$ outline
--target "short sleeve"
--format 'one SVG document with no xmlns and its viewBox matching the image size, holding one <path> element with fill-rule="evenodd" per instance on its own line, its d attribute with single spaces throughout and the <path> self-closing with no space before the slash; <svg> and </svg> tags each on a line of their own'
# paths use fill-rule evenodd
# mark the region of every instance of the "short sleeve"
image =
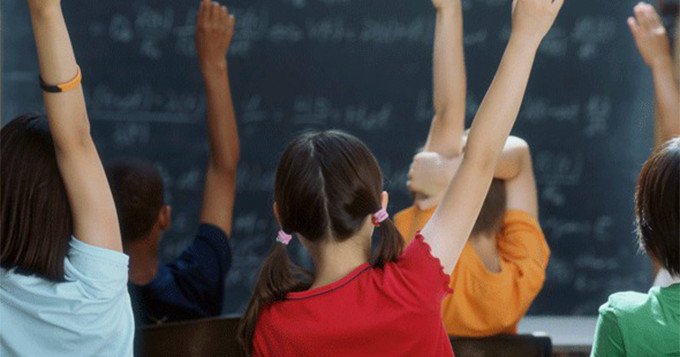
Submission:
<svg viewBox="0 0 680 357">
<path fill-rule="evenodd" d="M 127 292 L 128 270 L 129 257 L 121 252 L 91 245 L 83 242 L 72 236 L 69 252 L 64 266 L 66 279 L 80 283 L 84 289 L 85 293 L 92 298 L 110 298 Z"/>
<path fill-rule="evenodd" d="M 432 216 L 436 209 L 436 206 L 424 211 L 415 206 L 412 206 L 397 213 L 394 218 L 394 223 L 407 244 L 411 242 L 416 235 L 416 233 L 422 229 Z"/>
<path fill-rule="evenodd" d="M 418 232 L 415 238 L 405 249 L 398 261 L 399 273 L 404 280 L 408 292 L 414 296 L 421 304 L 428 302 L 432 304 L 433 308 L 440 309 L 442 301 L 446 295 L 454 292 L 449 286 L 450 276 L 444 272 L 440 260 L 432 255 L 430 246 L 424 241 L 424 237 Z"/>
<path fill-rule="evenodd" d="M 176 303 L 183 301 L 209 316 L 221 313 L 224 293 L 224 282 L 228 271 L 231 265 L 231 253 L 226 233 L 218 227 L 208 224 L 201 224 L 196 237 L 194 241 L 176 260 L 159 270 L 159 276 L 145 289 L 153 295 L 168 295 L 175 296 Z"/>
<path fill-rule="evenodd" d="M 591 357 L 601 357 L 624 356 L 626 355 L 623 339 L 614 310 L 610 306 L 608 302 L 600 307 L 598 320 L 592 349 Z"/>
<path fill-rule="evenodd" d="M 542 271 L 547 267 L 550 251 L 543 232 L 536 217 L 526 212 L 518 210 L 508 210 L 504 217 L 503 228 L 501 233 L 501 237 L 498 241 L 499 252 L 504 259 L 508 261 L 528 260 L 539 265 Z"/>
</svg>

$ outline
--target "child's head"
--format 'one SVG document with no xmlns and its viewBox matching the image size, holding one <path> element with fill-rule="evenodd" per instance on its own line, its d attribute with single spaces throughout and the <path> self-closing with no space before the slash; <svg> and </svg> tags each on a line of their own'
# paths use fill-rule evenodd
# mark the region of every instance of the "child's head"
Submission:
<svg viewBox="0 0 680 357">
<path fill-rule="evenodd" d="M 0 170 L 2 179 L 0 185 L 0 213 L 2 220 L 0 227 L 0 262 L 3 268 L 8 269 L 16 268 L 18 273 L 30 275 L 34 274 L 52 281 L 64 281 L 64 262 L 72 232 L 72 221 L 69 203 L 57 164 L 54 146 L 46 119 L 37 114 L 26 114 L 11 121 L 0 132 Z"/>
<path fill-rule="evenodd" d="M 303 134 L 292 141 L 283 153 L 279 162 L 274 185 L 275 213 L 283 230 L 287 233 L 296 234 L 306 248 L 314 255 L 315 249 L 329 240 L 344 241 L 351 239 L 369 239 L 365 243 L 370 244 L 370 235 L 372 228 L 371 216 L 382 208 L 383 178 L 377 161 L 370 151 L 359 139 L 339 131 Z M 260 310 L 263 306 L 285 298 L 289 291 L 308 289 L 310 282 L 297 279 L 305 273 L 288 259 L 286 245 L 275 243 L 263 266 L 240 330 L 241 340 L 246 350 L 250 350 L 257 320 Z M 396 261 L 401 253 L 404 241 L 390 219 L 381 223 L 381 241 L 373 260 L 374 267 L 381 267 L 391 261 Z M 359 232 L 368 234 L 361 238 Z"/>
<path fill-rule="evenodd" d="M 123 241 L 126 246 L 130 243 L 145 240 L 151 236 L 156 226 L 160 232 L 170 227 L 170 208 L 164 205 L 164 188 L 161 175 L 151 162 L 138 158 L 121 158 L 110 162 L 106 166 L 106 173 L 116 205 Z"/>
<path fill-rule="evenodd" d="M 500 179 L 493 179 L 481 209 L 471 233 L 471 238 L 480 235 L 495 235 L 502 229 L 503 219 L 506 209 L 506 200 L 507 202 L 505 182 Z"/>
<path fill-rule="evenodd" d="M 635 194 L 637 231 L 641 246 L 672 275 L 680 276 L 680 214 L 680 136 L 668 141 L 655 152 L 647 161 L 640 172 Z"/>
<path fill-rule="evenodd" d="M 279 162 L 274 185 L 274 195 L 279 223 L 285 232 L 296 233 L 308 247 L 313 249 L 314 244 L 329 239 L 342 241 L 356 234 L 370 221 L 369 216 L 382 208 L 381 199 L 383 189 L 382 174 L 376 159 L 369 150 L 359 139 L 339 131 L 304 134 L 292 141 L 284 152 Z M 378 256 L 379 266 L 392 259 L 386 256 Z"/>
</svg>

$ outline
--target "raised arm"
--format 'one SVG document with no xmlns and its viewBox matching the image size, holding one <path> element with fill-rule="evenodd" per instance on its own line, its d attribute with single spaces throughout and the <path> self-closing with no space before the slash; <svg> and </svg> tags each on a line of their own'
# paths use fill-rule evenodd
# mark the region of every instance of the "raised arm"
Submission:
<svg viewBox="0 0 680 357">
<path fill-rule="evenodd" d="M 447 274 L 451 273 L 469 236 L 478 215 L 494 174 L 498 157 L 516 119 L 539 44 L 552 25 L 562 5 L 563 0 L 515 0 L 513 4 L 511 36 L 495 77 L 477 113 L 470 132 L 463 161 L 433 216 L 422 231 L 435 256 L 439 258 Z M 457 217 L 453 221 L 450 217 Z"/>
<path fill-rule="evenodd" d="M 531 157 L 530 148 L 526 141 L 516 137 L 510 137 L 506 144 L 502 155 L 502 159 L 496 169 L 495 177 L 503 179 L 505 183 L 507 196 L 506 205 L 506 210 L 520 210 L 529 213 L 538 219 L 538 197 L 535 179 Z"/>
<path fill-rule="evenodd" d="M 680 95 L 674 71 L 669 39 L 666 31 L 657 12 L 651 5 L 640 2 L 634 8 L 634 17 L 628 17 L 628 24 L 632 33 L 639 51 L 646 64 L 651 67 L 655 91 L 656 106 L 659 118 L 659 131 L 664 142 L 680 134 Z"/>
<path fill-rule="evenodd" d="M 507 140 L 495 168 L 493 178 L 505 180 L 507 188 L 507 209 L 517 209 L 530 213 L 536 217 L 538 213 L 538 200 L 529 147 L 527 143 L 521 138 L 510 136 Z M 407 185 L 410 191 L 416 194 L 415 204 L 422 210 L 431 208 L 438 204 L 445 192 L 448 185 L 460 166 L 463 156 L 448 158 L 434 152 L 423 152 L 415 155 L 409 174 L 409 181 Z"/>
<path fill-rule="evenodd" d="M 425 151 L 436 152 L 448 157 L 452 157 L 461 153 L 464 128 L 466 97 L 466 76 L 463 41 L 463 25 L 462 8 L 460 0 L 433 0 L 433 4 L 437 10 L 433 57 L 433 99 L 435 112 L 425 146 Z"/>
<path fill-rule="evenodd" d="M 209 0 L 202 0 L 197 17 L 196 34 L 196 45 L 200 67 L 205 85 L 207 101 L 207 117 L 210 146 L 210 156 L 206 176 L 200 221 L 214 225 L 222 229 L 229 236 L 231 232 L 236 180 L 237 165 L 239 160 L 239 141 L 236 122 L 228 79 L 228 70 L 226 54 L 234 32 L 235 18 L 229 14 L 227 8 Z"/>
<path fill-rule="evenodd" d="M 115 205 L 101 162 L 90 134 L 90 128 L 82 89 L 79 84 L 72 89 L 59 93 L 43 92 L 44 103 L 52 137 L 54 142 L 58 165 L 68 196 L 73 218 L 73 228 L 74 236 L 86 243 L 118 251 L 122 251 L 122 245 Z M 53 86 L 70 82 L 75 78 L 79 72 L 59 1 L 55 0 L 28 0 L 42 79 L 46 85 Z"/>
</svg>

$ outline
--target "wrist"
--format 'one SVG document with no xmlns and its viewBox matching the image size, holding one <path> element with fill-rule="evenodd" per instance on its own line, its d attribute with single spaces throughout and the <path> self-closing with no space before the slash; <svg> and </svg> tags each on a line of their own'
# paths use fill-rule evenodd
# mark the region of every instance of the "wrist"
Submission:
<svg viewBox="0 0 680 357">
<path fill-rule="evenodd" d="M 446 1 L 442 4 L 435 8 L 438 15 L 447 15 L 452 14 L 450 15 L 456 14 L 461 12 L 461 5 L 459 1 L 460 0 L 455 0 L 451 1 Z"/>
<path fill-rule="evenodd" d="M 662 55 L 664 56 L 659 56 L 655 58 L 648 64 L 651 69 L 654 70 L 661 70 L 665 71 L 670 69 L 672 72 L 673 68 L 674 64 L 673 65 L 673 60 L 670 55 Z"/>
<path fill-rule="evenodd" d="M 227 72 L 228 67 L 227 60 L 223 59 L 224 60 L 212 61 L 200 61 L 200 68 L 203 75 L 210 75 L 219 74 Z"/>
<path fill-rule="evenodd" d="M 512 32 L 507 47 L 517 49 L 523 52 L 531 53 L 535 55 L 541 42 L 542 37 L 537 36 L 529 34 L 525 34 L 514 32 Z"/>
</svg>

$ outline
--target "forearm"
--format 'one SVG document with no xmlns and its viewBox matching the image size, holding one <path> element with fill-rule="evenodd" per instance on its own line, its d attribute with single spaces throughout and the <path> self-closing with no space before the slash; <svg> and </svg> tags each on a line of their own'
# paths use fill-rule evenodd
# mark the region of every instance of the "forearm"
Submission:
<svg viewBox="0 0 680 357">
<path fill-rule="evenodd" d="M 464 130 L 466 91 L 466 76 L 463 41 L 463 24 L 461 4 L 456 0 L 437 10 L 433 60 L 433 99 L 435 112 L 429 132 L 425 150 L 439 153 L 445 156 L 450 157 L 460 154 L 462 150 L 462 138 Z"/>
<path fill-rule="evenodd" d="M 654 83 L 656 107 L 659 118 L 659 130 L 664 142 L 676 136 L 680 135 L 680 95 L 674 73 L 672 59 L 669 57 L 652 67 L 652 71 Z"/>
<path fill-rule="evenodd" d="M 219 172 L 235 174 L 239 158 L 239 140 L 237 132 L 237 128 L 229 84 L 227 66 L 222 67 L 217 67 L 207 70 L 203 70 L 203 74 L 206 91 L 207 109 L 207 119 L 210 144 L 210 151 L 209 170 L 214 170 Z"/>
<path fill-rule="evenodd" d="M 77 66 L 75 56 L 61 9 L 58 4 L 47 4 L 38 8 L 31 6 L 31 18 L 42 79 L 47 83 L 53 85 L 64 83 L 73 79 L 77 73 Z M 63 93 L 50 93 L 44 92 L 44 102 L 52 136 L 57 149 L 70 149 L 73 145 L 85 143 L 89 137 L 89 127 L 82 88 L 78 87 Z"/>
<path fill-rule="evenodd" d="M 477 113 L 470 132 L 464 160 L 475 162 L 481 172 L 495 172 L 497 160 L 512 127 L 517 117 L 522 101 L 537 49 L 537 44 L 529 41 L 522 41 L 511 37 L 510 41 L 503 56 L 497 73 Z"/>
</svg>

